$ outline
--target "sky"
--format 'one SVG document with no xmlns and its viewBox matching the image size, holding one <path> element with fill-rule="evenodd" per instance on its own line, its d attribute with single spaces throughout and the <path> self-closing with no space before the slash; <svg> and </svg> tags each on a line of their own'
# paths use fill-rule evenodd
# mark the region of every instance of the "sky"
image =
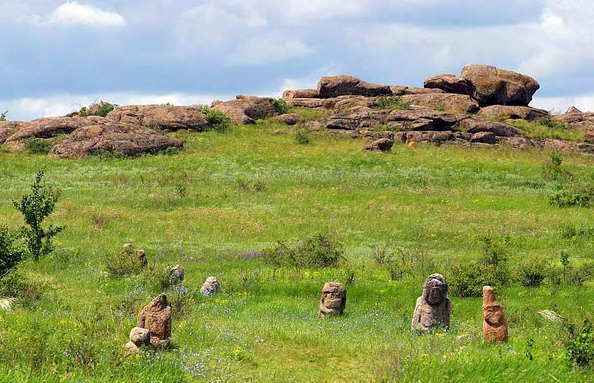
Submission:
<svg viewBox="0 0 594 383">
<path fill-rule="evenodd" d="M 594 110 L 594 26 L 594 2 L 587 0 L 239 0 L 0 0 L 0 112 L 7 110 L 9 120 L 28 120 L 45 116 L 62 115 L 99 100 L 120 104 L 172 103 L 178 105 L 208 104 L 215 99 L 232 99 L 237 93 L 279 97 L 285 89 L 315 87 L 319 78 L 325 75 L 347 74 L 380 84 L 421 86 L 426 78 L 441 73 L 458 74 L 467 63 L 488 64 L 530 75 L 538 80 L 541 86 L 531 105 L 554 111 L 563 111 L 573 104 L 583 110 Z"/>
</svg>

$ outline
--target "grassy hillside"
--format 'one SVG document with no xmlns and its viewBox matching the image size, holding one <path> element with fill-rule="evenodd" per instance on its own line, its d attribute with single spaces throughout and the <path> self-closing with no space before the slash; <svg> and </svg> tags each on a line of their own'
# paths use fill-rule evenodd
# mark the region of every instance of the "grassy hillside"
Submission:
<svg viewBox="0 0 594 383">
<path fill-rule="evenodd" d="M 485 345 L 481 340 L 481 298 L 450 296 L 453 308 L 451 330 L 425 336 L 410 332 L 410 319 L 425 278 L 432 272 L 442 272 L 451 284 L 456 278 L 448 269 L 481 258 L 484 237 L 504 240 L 513 276 L 525 260 L 545 260 L 548 267 L 560 270 L 560 251 L 566 250 L 574 268 L 593 260 L 594 221 L 591 208 L 553 208 L 546 199 L 561 186 L 543 175 L 543 164 L 549 160 L 549 151 L 517 151 L 506 148 L 470 148 L 396 145 L 390 154 L 362 153 L 363 141 L 311 132 L 309 145 L 297 144 L 293 129 L 263 121 L 255 126 L 235 127 L 228 133 L 176 133 L 186 143 L 180 154 L 147 156 L 130 159 L 99 157 L 82 160 L 54 160 L 35 154 L 0 152 L 0 223 L 17 229 L 22 219 L 10 201 L 27 190 L 38 170 L 45 169 L 47 181 L 64 192 L 51 221 L 69 227 L 57 237 L 58 251 L 36 263 L 28 259 L 18 272 L 24 285 L 15 310 L 0 313 L 0 381 L 65 382 L 343 382 L 404 381 L 409 382 L 594 381 L 591 370 L 577 368 L 567 361 L 564 342 L 568 335 L 561 325 L 545 319 L 537 311 L 552 310 L 576 325 L 593 315 L 594 284 L 590 279 L 582 286 L 555 282 L 548 275 L 541 287 L 525 287 L 516 281 L 496 288 L 510 327 L 510 341 L 504 345 Z M 105 272 L 105 256 L 119 252 L 126 241 L 145 249 L 154 270 L 179 263 L 184 267 L 189 294 L 167 291 L 175 312 L 172 349 L 123 359 L 120 352 L 139 310 L 161 291 L 152 271 L 120 278 Z M 259 253 L 279 241 L 292 245 L 320 232 L 341 241 L 346 259 L 337 268 L 274 270 Z M 349 283 L 345 315 L 321 321 L 315 317 L 322 284 L 335 278 Z M 381 244 L 401 250 L 403 277 L 396 280 L 372 260 L 373 248 Z M 585 185 L 594 182 L 594 157 L 567 154 L 562 167 Z M 214 275 L 222 282 L 224 293 L 207 300 L 197 292 L 207 276 Z"/>
</svg>

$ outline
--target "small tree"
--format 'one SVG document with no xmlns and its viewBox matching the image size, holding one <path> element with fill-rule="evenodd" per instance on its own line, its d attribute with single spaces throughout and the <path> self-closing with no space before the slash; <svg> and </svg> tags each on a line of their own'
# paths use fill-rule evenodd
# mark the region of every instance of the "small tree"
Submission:
<svg viewBox="0 0 594 383">
<path fill-rule="evenodd" d="M 52 213 L 60 195 L 59 191 L 50 187 L 46 186 L 43 180 L 44 172 L 39 171 L 31 188 L 31 193 L 24 195 L 18 200 L 14 200 L 13 203 L 17 210 L 23 214 L 26 225 L 20 229 L 28 250 L 35 260 L 39 260 L 43 256 L 49 254 L 53 249 L 52 239 L 66 227 L 64 226 L 55 226 L 51 225 L 45 230 L 42 225 L 45 219 Z"/>
</svg>

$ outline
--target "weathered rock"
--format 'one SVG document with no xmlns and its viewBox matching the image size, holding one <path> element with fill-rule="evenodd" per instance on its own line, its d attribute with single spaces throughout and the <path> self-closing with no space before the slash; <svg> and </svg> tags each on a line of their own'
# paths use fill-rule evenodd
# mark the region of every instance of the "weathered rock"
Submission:
<svg viewBox="0 0 594 383">
<path fill-rule="evenodd" d="M 365 151 L 371 151 L 390 152 L 392 147 L 394 143 L 394 141 L 388 138 L 380 138 L 366 145 L 363 149 Z"/>
<path fill-rule="evenodd" d="M 333 108 L 338 100 L 335 98 L 326 99 L 316 98 L 295 98 L 291 99 L 287 99 L 286 102 L 289 106 L 295 107 L 314 108 L 312 109 L 324 108 L 329 109 Z"/>
<path fill-rule="evenodd" d="M 0 144 L 4 143 L 5 141 L 19 129 L 29 125 L 29 122 L 13 121 L 0 121 Z"/>
<path fill-rule="evenodd" d="M 92 125 L 102 125 L 110 122 L 104 118 L 96 116 L 91 116 L 89 117 L 59 117 L 43 118 L 35 120 L 26 125 L 20 127 L 15 133 L 8 137 L 6 141 L 9 142 L 26 139 L 33 137 L 47 139 L 65 134 L 69 134 L 80 128 Z"/>
<path fill-rule="evenodd" d="M 129 342 L 125 344 L 124 349 L 124 354 L 129 355 L 133 354 L 139 351 L 141 347 L 152 347 L 151 340 L 151 332 L 147 329 L 138 327 L 134 327 L 131 331 L 129 337 Z"/>
<path fill-rule="evenodd" d="M 219 282 L 217 281 L 216 277 L 211 276 L 206 279 L 202 286 L 200 290 L 201 294 L 207 297 L 211 296 L 221 291 L 221 287 Z"/>
<path fill-rule="evenodd" d="M 553 139 L 530 139 L 523 137 L 509 137 L 505 139 L 511 147 L 515 149 L 540 148 L 546 148 L 569 152 L 579 152 L 589 154 L 594 154 L 594 145 L 589 143 L 582 143 Z"/>
<path fill-rule="evenodd" d="M 80 128 L 72 133 L 51 149 L 50 155 L 57 158 L 82 158 L 92 154 L 108 152 L 129 155 L 135 155 L 143 153 L 154 153 L 167 148 L 174 147 L 181 147 L 182 144 L 180 140 L 164 136 L 148 128 L 132 125 L 109 124 L 105 125 L 93 125 Z"/>
<path fill-rule="evenodd" d="M 358 95 L 371 97 L 385 95 L 392 95 L 392 92 L 389 86 L 369 83 L 352 76 L 338 75 L 340 76 L 334 76 L 322 77 L 319 82 L 317 90 L 320 98 L 330 98 L 345 95 Z"/>
<path fill-rule="evenodd" d="M 230 118 L 234 123 L 243 124 L 251 124 L 255 123 L 255 120 L 267 118 L 280 115 L 274 105 L 272 98 L 260 97 L 246 97 L 248 98 L 239 99 L 213 104 L 211 107 L 222 112 Z"/>
<path fill-rule="evenodd" d="M 439 274 L 431 274 L 424 283 L 422 296 L 417 299 L 411 326 L 413 330 L 426 331 L 443 326 L 449 329 L 451 308 L 450 302 L 447 297 L 448 285 L 443 275 Z"/>
<path fill-rule="evenodd" d="M 319 97 L 318 90 L 316 89 L 301 89 L 297 90 L 288 90 L 284 91 L 282 98 L 285 100 L 293 99 L 298 98 L 304 98 L 308 99 L 313 98 L 317 98 Z"/>
<path fill-rule="evenodd" d="M 361 133 L 364 138 L 370 139 L 376 141 L 374 140 L 385 139 L 394 140 L 394 132 L 388 131 L 380 131 L 366 130 L 362 130 Z"/>
<path fill-rule="evenodd" d="M 274 116 L 274 121 L 281 123 L 283 123 L 290 126 L 295 125 L 299 122 L 303 120 L 303 118 L 301 115 L 294 113 L 290 113 L 292 114 L 285 114 L 275 117 Z"/>
<path fill-rule="evenodd" d="M 538 120 L 548 115 L 548 111 L 525 106 L 499 105 L 494 105 L 481 108 L 477 115 L 485 117 L 500 117 L 506 119 L 523 119 L 529 121 Z"/>
<path fill-rule="evenodd" d="M 170 268 L 169 269 L 169 284 L 172 286 L 177 285 L 181 285 L 184 280 L 185 276 L 185 274 L 183 268 L 178 264 L 176 264 L 176 265 Z"/>
<path fill-rule="evenodd" d="M 594 144 L 594 127 L 592 128 L 590 128 L 585 131 L 585 142 L 587 143 Z"/>
<path fill-rule="evenodd" d="M 347 112 L 352 112 L 357 110 L 361 108 L 370 108 L 376 106 L 377 102 L 377 98 L 373 97 L 357 96 L 340 96 L 335 99 L 336 101 L 332 108 L 336 111 Z"/>
<path fill-rule="evenodd" d="M 578 109 L 574 106 L 572 106 L 565 112 L 565 114 L 580 113 L 584 113 Z"/>
<path fill-rule="evenodd" d="M 433 89 L 434 88 L 442 90 L 448 93 L 453 93 L 467 95 L 472 95 L 473 91 L 473 87 L 471 83 L 463 77 L 447 74 L 441 74 L 436 76 L 431 77 L 425 80 L 424 85 L 425 88 Z"/>
<path fill-rule="evenodd" d="M 511 137 L 524 134 L 525 132 L 512 126 L 506 124 L 488 120 L 485 120 L 477 118 L 470 117 L 460 121 L 458 126 L 466 131 L 466 132 L 470 133 L 489 132 L 502 137 Z"/>
<path fill-rule="evenodd" d="M 320 301 L 318 317 L 323 318 L 329 316 L 341 315 L 344 310 L 346 305 L 346 290 L 344 285 L 339 282 L 327 282 L 323 287 Z"/>
<path fill-rule="evenodd" d="M 423 88 L 404 86 L 395 85 L 390 87 L 393 96 L 415 95 L 420 94 L 428 94 L 441 93 L 445 93 L 442 89 L 428 88 Z"/>
<path fill-rule="evenodd" d="M 321 131 L 324 129 L 324 125 L 321 122 L 317 121 L 309 121 L 304 124 L 303 123 L 303 128 L 308 131 L 310 132 L 317 131 Z"/>
<path fill-rule="evenodd" d="M 401 134 L 397 136 L 402 142 L 407 144 L 412 143 L 429 143 L 433 144 L 440 145 L 446 142 L 455 140 L 456 138 L 454 133 L 449 131 L 410 131 L 408 132 L 400 132 Z M 395 135 L 395 139 L 397 139 L 396 134 Z"/>
<path fill-rule="evenodd" d="M 167 298 L 165 294 L 161 294 L 156 297 L 146 306 L 141 311 L 138 316 L 137 327 L 143 328 L 149 330 L 151 334 L 151 343 L 156 346 L 161 345 L 168 341 L 171 337 L 171 326 L 172 322 L 171 313 L 171 308 L 168 303 Z"/>
<path fill-rule="evenodd" d="M 483 286 L 483 304 L 482 308 L 483 322 L 483 340 L 490 342 L 506 342 L 508 338 L 508 326 L 502 309 L 496 299 L 495 293 L 493 288 L 489 286 Z"/>
<path fill-rule="evenodd" d="M 412 106 L 416 106 L 453 113 L 467 114 L 476 112 L 479 108 L 478 103 L 467 95 L 444 93 L 429 93 L 427 94 L 405 95 L 401 97 L 403 101 Z"/>
<path fill-rule="evenodd" d="M 110 112 L 115 109 L 115 105 L 109 103 L 102 101 L 83 108 L 77 114 L 82 117 L 89 116 L 100 116 L 104 117 Z"/>
<path fill-rule="evenodd" d="M 493 66 L 469 64 L 462 69 L 462 77 L 470 83 L 473 87 L 472 97 L 482 106 L 495 105 L 518 105 L 527 106 L 530 102 L 534 93 L 541 87 L 536 80 L 528 76 L 511 71 L 499 69 Z"/>
<path fill-rule="evenodd" d="M 203 110 L 197 107 L 162 105 L 133 105 L 118 108 L 110 112 L 106 117 L 109 120 L 117 123 L 126 124 L 141 125 L 147 127 L 173 131 L 186 129 L 193 130 L 202 131 L 208 128 L 208 123 Z"/>
<path fill-rule="evenodd" d="M 575 112 L 568 113 L 561 115 L 557 115 L 552 117 L 553 121 L 561 124 L 565 124 L 568 129 L 575 130 L 581 130 L 585 131 L 589 129 L 594 128 L 594 113 L 588 112 L 583 113 L 573 111 Z"/>
<path fill-rule="evenodd" d="M 497 143 L 497 138 L 495 134 L 491 132 L 480 132 L 473 134 L 473 135 L 469 141 L 471 143 L 480 143 L 492 145 Z"/>
</svg>

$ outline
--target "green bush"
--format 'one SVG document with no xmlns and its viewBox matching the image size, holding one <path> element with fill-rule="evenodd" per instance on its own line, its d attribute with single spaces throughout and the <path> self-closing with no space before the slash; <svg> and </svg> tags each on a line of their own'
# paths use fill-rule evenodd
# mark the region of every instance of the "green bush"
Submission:
<svg viewBox="0 0 594 383">
<path fill-rule="evenodd" d="M 226 132 L 230 130 L 231 124 L 231 120 L 229 117 L 219 110 L 210 108 L 205 114 L 205 117 L 207 121 L 209 129 L 214 131 L 221 132 Z"/>
<path fill-rule="evenodd" d="M 281 99 L 273 99 L 272 104 L 273 102 L 273 106 L 277 112 L 277 113 L 282 114 L 286 114 L 290 112 L 291 108 L 286 102 L 285 100 Z"/>
<path fill-rule="evenodd" d="M 560 208 L 573 207 L 582 207 L 586 208 L 591 206 L 592 201 L 594 198 L 594 193 L 590 190 L 582 188 L 583 189 L 565 189 L 554 193 L 549 195 L 548 199 L 550 205 Z"/>
<path fill-rule="evenodd" d="M 450 293 L 455 296 L 464 297 L 478 297 L 482 295 L 482 288 L 485 284 L 485 281 L 483 273 L 483 267 L 475 263 L 469 262 L 471 263 L 457 263 L 449 267 L 447 271 L 447 279 Z"/>
<path fill-rule="evenodd" d="M 99 116 L 104 117 L 116 108 L 116 106 L 102 101 L 89 107 L 84 107 L 80 109 L 79 114 L 80 117 L 95 116 Z"/>
<path fill-rule="evenodd" d="M 562 166 L 563 160 L 563 156 L 557 151 L 553 151 L 550 155 L 548 161 L 543 164 L 543 174 L 545 178 L 551 181 L 563 181 L 572 178 L 572 174 L 566 170 Z"/>
<path fill-rule="evenodd" d="M 309 137 L 306 131 L 301 130 L 297 130 L 295 133 L 295 137 L 296 143 L 302 145 L 306 145 L 310 143 L 311 142 Z"/>
<path fill-rule="evenodd" d="M 391 280 L 397 280 L 402 278 L 407 271 L 409 271 L 412 261 L 405 251 L 402 249 L 397 249 L 395 250 L 389 247 L 385 244 L 376 245 L 372 250 L 372 258 L 376 263 L 379 266 L 385 269 L 388 273 Z"/>
<path fill-rule="evenodd" d="M 6 227 L 0 225 L 0 279 L 2 278 L 19 264 L 25 256 L 25 252 L 18 244 L 18 235 L 12 232 Z"/>
<path fill-rule="evenodd" d="M 7 121 L 7 117 L 8 111 L 6 111 L 0 114 L 0 121 Z"/>
<path fill-rule="evenodd" d="M 61 192 L 45 185 L 44 179 L 44 171 L 39 171 L 31 188 L 31 193 L 24 195 L 18 200 L 13 201 L 15 208 L 22 213 L 26 226 L 21 227 L 21 233 L 25 241 L 26 247 L 35 260 L 37 260 L 53 251 L 54 246 L 52 241 L 55 236 L 63 230 L 66 226 L 56 226 L 50 225 L 46 228 L 43 227 L 43 223 L 47 217 L 52 214 Z"/>
<path fill-rule="evenodd" d="M 553 120 L 551 114 L 549 113 L 538 121 L 539 124 L 551 129 L 557 129 L 559 130 L 566 129 L 566 127 L 564 124 L 556 122 Z"/>
<path fill-rule="evenodd" d="M 516 280 L 524 286 L 527 287 L 537 287 L 541 286 L 546 277 L 549 275 L 549 271 L 550 267 L 546 261 L 542 259 L 531 258 L 519 264 L 516 269 Z"/>
<path fill-rule="evenodd" d="M 594 334 L 591 323 L 587 320 L 585 320 L 582 326 L 578 330 L 573 326 L 569 326 L 569 336 L 565 343 L 566 356 L 570 365 L 575 365 L 584 368 L 591 367 L 594 363 Z"/>
<path fill-rule="evenodd" d="M 43 139 L 35 137 L 31 137 L 24 140 L 25 148 L 28 153 L 32 154 L 47 155 L 50 151 L 57 141 L 56 139 Z"/>
<path fill-rule="evenodd" d="M 323 234 L 318 234 L 300 241 L 295 247 L 290 247 L 280 242 L 276 244 L 273 248 L 262 251 L 265 262 L 277 268 L 287 265 L 299 268 L 320 268 L 337 266 L 340 261 L 344 259 L 342 247 L 338 241 Z"/>
<path fill-rule="evenodd" d="M 104 257 L 103 261 L 106 271 L 111 275 L 115 276 L 138 275 L 144 270 L 147 265 L 147 262 L 143 252 L 142 255 L 137 254 L 134 248 L 129 247 L 118 253 L 109 253 Z M 162 285 L 164 273 L 158 272 L 153 272 L 150 277 L 154 281 L 159 285 Z"/>
<path fill-rule="evenodd" d="M 502 237 L 496 237 L 488 235 L 480 238 L 482 249 L 482 256 L 479 258 L 478 263 L 481 267 L 484 278 L 484 284 L 494 286 L 504 286 L 508 283 L 510 276 L 509 268 L 507 263 L 509 256 L 510 238 L 506 236 Z"/>
<path fill-rule="evenodd" d="M 395 96 L 379 96 L 376 103 L 379 109 L 400 110 L 406 110 L 410 109 L 410 105 L 399 97 Z"/>
</svg>

